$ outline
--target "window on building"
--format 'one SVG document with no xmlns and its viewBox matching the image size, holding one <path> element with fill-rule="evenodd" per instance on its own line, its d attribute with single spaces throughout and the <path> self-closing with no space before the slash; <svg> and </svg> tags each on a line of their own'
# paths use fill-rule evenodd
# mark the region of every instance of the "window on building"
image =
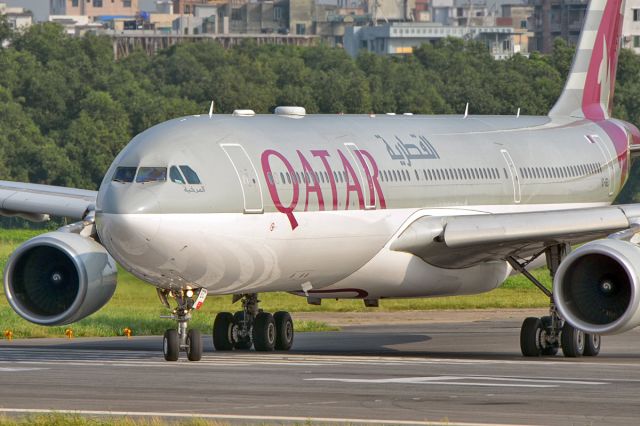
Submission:
<svg viewBox="0 0 640 426">
<path fill-rule="evenodd" d="M 273 11 L 274 15 L 274 21 L 279 21 L 282 19 L 283 11 L 281 7 L 274 7 Z"/>
<path fill-rule="evenodd" d="M 633 37 L 633 47 L 636 48 L 640 47 L 640 36 L 636 36 L 638 35 L 634 36 Z"/>
<path fill-rule="evenodd" d="M 231 14 L 231 20 L 234 21 L 238 21 L 242 20 L 242 10 L 239 8 L 233 8 Z"/>
<path fill-rule="evenodd" d="M 640 21 L 640 9 L 633 9 L 633 21 L 637 22 Z"/>
<path fill-rule="evenodd" d="M 99 8 L 103 7 L 103 0 L 93 0 L 92 4 L 93 6 L 94 7 Z"/>
<path fill-rule="evenodd" d="M 521 20 L 520 23 L 520 28 L 522 29 L 526 29 L 528 24 L 527 21 L 528 20 Z"/>
<path fill-rule="evenodd" d="M 306 24 L 302 23 L 297 23 L 296 26 L 296 34 L 299 35 L 305 35 L 306 33 Z"/>
<path fill-rule="evenodd" d="M 79 5 L 79 0 L 72 0 L 72 4 L 70 5 L 74 8 L 77 8 Z"/>
<path fill-rule="evenodd" d="M 123 7 L 127 8 L 131 8 L 132 6 L 132 1 L 130 0 L 123 0 Z"/>
</svg>

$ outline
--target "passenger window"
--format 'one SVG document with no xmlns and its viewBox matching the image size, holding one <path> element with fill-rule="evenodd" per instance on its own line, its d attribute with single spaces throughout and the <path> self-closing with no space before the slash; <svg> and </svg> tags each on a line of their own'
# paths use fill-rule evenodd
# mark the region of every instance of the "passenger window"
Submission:
<svg viewBox="0 0 640 426">
<path fill-rule="evenodd" d="M 194 184 L 198 185 L 202 183 L 201 182 L 198 176 L 192 168 L 186 165 L 181 165 L 180 168 L 186 179 L 188 184 Z"/>
<path fill-rule="evenodd" d="M 112 180 L 117 182 L 128 183 L 133 182 L 136 173 L 137 167 L 117 167 L 117 168 Z"/>
<path fill-rule="evenodd" d="M 170 178 L 172 182 L 180 184 L 185 184 L 186 182 L 184 178 L 179 170 L 176 166 L 172 166 L 170 169 Z"/>
<path fill-rule="evenodd" d="M 140 167 L 136 179 L 136 183 L 158 182 L 162 182 L 166 181 L 167 177 L 167 167 Z"/>
</svg>

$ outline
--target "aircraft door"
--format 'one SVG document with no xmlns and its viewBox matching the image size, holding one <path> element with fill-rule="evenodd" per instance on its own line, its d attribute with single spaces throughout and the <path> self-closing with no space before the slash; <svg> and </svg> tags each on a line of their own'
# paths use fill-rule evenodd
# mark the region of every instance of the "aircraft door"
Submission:
<svg viewBox="0 0 640 426">
<path fill-rule="evenodd" d="M 504 159 L 507 164 L 513 187 L 513 197 L 515 203 L 520 203 L 521 199 L 521 191 L 520 178 L 516 167 L 508 151 L 502 148 L 501 152 Z"/>
<path fill-rule="evenodd" d="M 363 191 L 365 209 L 375 209 L 376 207 L 375 202 L 376 198 L 375 190 L 373 186 L 373 182 L 369 182 L 368 178 L 369 174 L 365 171 L 361 162 L 356 152 L 359 149 L 355 143 L 344 143 L 345 146 L 349 152 L 353 165 L 355 163 L 361 187 Z M 372 174 L 372 171 L 368 172 Z M 371 202 L 373 199 L 373 205 Z"/>
<path fill-rule="evenodd" d="M 264 213 L 261 185 L 255 168 L 251 160 L 242 146 L 238 144 L 220 144 L 220 146 L 225 152 L 232 164 L 240 183 L 244 201 L 244 213 L 249 214 Z"/>
<path fill-rule="evenodd" d="M 605 183 L 608 187 L 608 195 L 611 196 L 615 193 L 615 188 L 614 188 L 616 179 L 614 179 L 614 163 L 615 159 L 611 152 L 609 148 L 602 140 L 598 135 L 589 135 L 585 137 L 587 137 L 588 141 L 597 145 L 604 158 L 604 162 L 608 178 L 608 182 Z"/>
</svg>

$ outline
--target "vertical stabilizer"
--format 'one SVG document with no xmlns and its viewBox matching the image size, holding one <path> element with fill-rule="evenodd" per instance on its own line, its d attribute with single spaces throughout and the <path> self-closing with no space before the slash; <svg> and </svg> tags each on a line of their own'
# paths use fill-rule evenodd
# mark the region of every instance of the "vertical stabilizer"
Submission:
<svg viewBox="0 0 640 426">
<path fill-rule="evenodd" d="M 609 117 L 611 113 L 622 27 L 623 23 L 624 0 L 591 0 L 588 7 L 582 32 L 578 44 L 573 64 L 563 91 L 558 100 L 550 112 L 548 116 L 561 116 L 601 120 Z"/>
</svg>

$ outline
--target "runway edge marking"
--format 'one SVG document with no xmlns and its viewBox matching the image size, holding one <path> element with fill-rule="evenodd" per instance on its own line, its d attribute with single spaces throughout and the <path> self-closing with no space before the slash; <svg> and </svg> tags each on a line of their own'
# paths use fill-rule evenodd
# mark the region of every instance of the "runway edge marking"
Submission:
<svg viewBox="0 0 640 426">
<path fill-rule="evenodd" d="M 224 419 L 231 420 L 285 421 L 300 422 L 348 423 L 373 424 L 421 425 L 433 426 L 446 424 L 448 426 L 525 426 L 518 424 L 490 423 L 477 423 L 442 421 L 418 421 L 386 419 L 333 418 L 318 417 L 274 416 L 238 415 L 228 414 L 152 412 L 109 411 L 89 410 L 63 410 L 41 409 L 7 408 L 0 408 L 0 413 L 51 414 L 66 414 L 83 415 L 106 416 L 126 416 L 149 417 L 180 418 Z"/>
</svg>

